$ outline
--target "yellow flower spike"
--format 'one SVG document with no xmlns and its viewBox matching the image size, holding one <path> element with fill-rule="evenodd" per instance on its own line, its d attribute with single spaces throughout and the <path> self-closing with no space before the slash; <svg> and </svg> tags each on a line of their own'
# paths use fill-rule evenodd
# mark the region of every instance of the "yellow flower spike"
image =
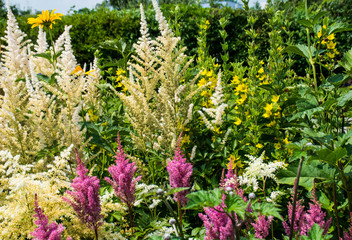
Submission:
<svg viewBox="0 0 352 240">
<path fill-rule="evenodd" d="M 39 26 L 42 28 L 45 26 L 49 26 L 52 30 L 52 24 L 55 24 L 56 19 L 57 20 L 61 20 L 61 16 L 63 16 L 63 14 L 59 13 L 53 13 L 57 10 L 55 9 L 50 13 L 49 10 L 45 10 L 47 11 L 42 10 L 42 14 L 38 14 L 37 18 L 28 18 L 27 23 L 32 25 L 32 28 Z"/>
<path fill-rule="evenodd" d="M 241 119 L 240 119 L 237 117 L 236 116 L 236 121 L 233 123 L 238 126 L 239 125 L 242 123 Z"/>
<path fill-rule="evenodd" d="M 263 148 L 263 145 L 259 143 L 255 145 L 257 146 L 256 147 L 260 149 Z"/>
<path fill-rule="evenodd" d="M 277 103 L 280 97 L 280 95 L 274 96 L 276 95 L 272 96 L 272 101 L 273 103 Z"/>
<path fill-rule="evenodd" d="M 240 83 L 239 79 L 237 75 L 235 75 L 232 80 L 231 82 L 232 84 L 236 84 L 236 85 L 240 84 Z"/>
</svg>

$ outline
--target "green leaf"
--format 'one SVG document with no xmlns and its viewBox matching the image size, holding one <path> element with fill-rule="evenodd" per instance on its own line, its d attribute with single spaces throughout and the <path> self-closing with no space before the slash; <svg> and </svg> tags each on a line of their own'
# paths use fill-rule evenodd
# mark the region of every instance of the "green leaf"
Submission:
<svg viewBox="0 0 352 240">
<path fill-rule="evenodd" d="M 46 59 L 51 63 L 52 62 L 52 58 L 51 54 L 47 53 L 38 53 L 40 54 L 35 54 L 32 56 L 37 57 L 41 57 Z"/>
<path fill-rule="evenodd" d="M 345 70 L 349 72 L 352 71 L 352 49 L 349 50 L 349 51 L 345 53 L 339 64 L 344 68 L 345 68 Z"/>
<path fill-rule="evenodd" d="M 345 148 L 339 147 L 333 151 L 329 149 L 322 149 L 316 152 L 316 155 L 311 157 L 310 160 L 319 160 L 325 162 L 334 166 L 336 166 L 337 162 L 338 161 L 342 158 L 347 155 L 347 151 Z"/>
<path fill-rule="evenodd" d="M 197 210 L 198 209 L 202 209 L 205 207 L 214 207 L 220 205 L 222 202 L 222 191 L 218 188 L 216 188 L 216 189 L 208 191 L 201 190 L 201 191 L 191 193 L 186 196 L 189 200 L 187 204 L 186 209 L 193 209 Z"/>
<path fill-rule="evenodd" d="M 185 190 L 189 190 L 189 188 L 187 187 L 181 187 L 179 188 L 173 188 L 166 192 L 166 195 L 171 195 Z"/>
<path fill-rule="evenodd" d="M 310 57 L 309 56 L 309 50 L 308 46 L 300 44 L 298 44 L 294 46 L 289 46 L 284 49 L 284 52 L 290 53 L 294 53 L 304 57 L 309 61 Z M 312 46 L 311 45 L 310 49 L 312 56 L 314 56 L 316 51 L 316 48 Z"/>
<path fill-rule="evenodd" d="M 348 91 L 347 93 L 342 96 L 338 98 L 337 99 L 337 106 L 343 107 L 348 102 L 352 99 L 352 91 Z"/>
<path fill-rule="evenodd" d="M 327 240 L 332 238 L 332 235 L 323 235 L 324 231 L 317 223 L 314 223 L 314 224 L 310 230 L 309 229 L 308 236 L 301 236 L 302 238 L 302 240 Z"/>
<path fill-rule="evenodd" d="M 336 86 L 340 86 L 341 85 L 347 81 L 349 77 L 349 75 L 343 74 L 336 74 L 338 75 L 330 76 L 326 79 L 329 83 L 330 83 Z"/>
<path fill-rule="evenodd" d="M 245 217 L 245 212 L 247 208 L 247 204 L 239 195 L 236 194 L 232 195 L 227 195 L 225 201 L 225 205 L 228 207 L 226 208 L 229 213 L 231 212 L 235 212 L 241 219 L 244 219 Z"/>
<path fill-rule="evenodd" d="M 329 26 L 328 31 L 328 35 L 335 33 L 347 31 L 351 31 L 352 29 L 351 27 L 345 24 L 340 22 L 337 22 Z"/>
<path fill-rule="evenodd" d="M 310 29 L 313 27 L 313 23 L 310 21 L 306 19 L 303 19 L 296 22 L 302 25 L 307 28 L 311 28 Z"/>
<path fill-rule="evenodd" d="M 313 25 L 317 24 L 318 23 L 320 18 L 328 14 L 328 12 L 326 11 L 321 11 L 314 17 L 313 21 Z"/>
<path fill-rule="evenodd" d="M 251 205 L 252 210 L 256 213 L 258 212 L 262 215 L 264 215 L 268 217 L 271 216 L 275 217 L 281 220 L 283 220 L 283 219 L 280 213 L 280 209 L 275 205 L 271 203 L 265 202 L 256 202 Z"/>
</svg>

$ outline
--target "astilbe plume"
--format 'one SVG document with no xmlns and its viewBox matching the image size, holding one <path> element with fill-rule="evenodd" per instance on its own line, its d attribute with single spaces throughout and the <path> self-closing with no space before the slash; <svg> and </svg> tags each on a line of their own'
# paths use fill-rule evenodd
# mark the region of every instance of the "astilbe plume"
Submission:
<svg viewBox="0 0 352 240">
<path fill-rule="evenodd" d="M 255 230 L 255 237 L 260 239 L 264 239 L 269 235 L 269 231 L 271 224 L 272 219 L 273 221 L 273 216 L 269 216 L 267 219 L 264 215 L 260 215 L 256 221 L 254 222 L 256 223 L 251 223 Z"/>
<path fill-rule="evenodd" d="M 61 234 L 65 229 L 65 227 L 61 224 L 58 225 L 55 221 L 49 225 L 47 224 L 49 223 L 48 219 L 46 215 L 44 215 L 43 210 L 39 207 L 37 198 L 37 194 L 35 194 L 35 203 L 34 201 L 35 207 L 35 213 L 37 213 L 33 216 L 38 219 L 34 221 L 36 222 L 34 223 L 38 226 L 31 234 L 34 238 L 34 240 L 61 240 Z M 68 240 L 72 240 L 72 238 L 70 237 L 66 239 Z"/>
<path fill-rule="evenodd" d="M 77 168 L 76 170 L 78 177 L 74 178 L 71 187 L 76 191 L 66 191 L 73 199 L 73 201 L 69 199 L 64 197 L 63 200 L 67 202 L 72 206 L 78 217 L 82 223 L 88 225 L 92 229 L 94 229 L 96 234 L 99 226 L 102 225 L 101 204 L 100 205 L 99 191 L 100 187 L 99 180 L 96 176 L 90 177 L 87 175 L 88 171 L 84 165 L 79 157 L 77 149 L 76 150 Z"/>
<path fill-rule="evenodd" d="M 191 164 L 186 162 L 186 159 L 182 153 L 182 151 L 180 147 L 180 143 L 181 137 L 180 137 L 174 152 L 175 152 L 174 159 L 168 163 L 167 168 L 169 175 L 170 186 L 173 188 L 190 187 L 190 178 L 193 172 L 192 166 Z M 174 196 L 174 200 L 184 206 L 187 204 L 188 199 L 185 197 L 187 193 L 187 190 L 183 190 L 183 191 L 175 193 Z"/>
<path fill-rule="evenodd" d="M 135 162 L 129 163 L 129 159 L 126 159 L 126 155 L 123 150 L 123 146 L 121 144 L 119 135 L 118 133 L 117 141 L 118 147 L 117 145 L 118 150 L 116 154 L 115 159 L 116 165 L 111 165 L 108 170 L 112 177 L 112 180 L 106 177 L 105 180 L 113 186 L 116 196 L 122 200 L 122 202 L 126 203 L 130 209 L 131 205 L 132 206 L 135 200 L 135 189 L 136 183 L 141 179 L 141 175 L 134 179 L 134 175 L 137 169 Z"/>
<path fill-rule="evenodd" d="M 232 222 L 230 218 L 224 213 L 223 212 L 223 207 L 221 206 L 217 206 L 213 208 L 204 208 L 205 214 L 203 214 L 199 213 L 198 215 L 201 219 L 203 222 L 206 229 L 206 235 L 204 239 L 206 240 L 219 239 L 221 240 L 234 239 L 234 231 Z"/>
<path fill-rule="evenodd" d="M 316 198 L 315 193 L 315 189 L 314 187 L 312 195 L 311 203 L 309 203 L 309 208 L 306 212 L 302 204 L 302 200 L 298 200 L 296 204 L 296 210 L 293 229 L 295 233 L 297 233 L 300 235 L 307 235 L 312 226 L 316 223 L 324 230 L 323 234 L 325 235 L 327 233 L 331 223 L 331 218 L 326 221 L 324 220 L 326 215 L 321 209 L 321 205 Z M 284 221 L 283 226 L 285 230 L 287 237 L 290 233 L 291 220 L 293 212 L 293 206 L 291 201 L 288 206 L 288 223 Z"/>
<path fill-rule="evenodd" d="M 327 214 L 322 211 L 321 206 L 316 198 L 315 190 L 315 186 L 312 192 L 312 196 L 311 203 L 309 203 L 309 209 L 305 215 L 306 224 L 308 229 L 311 229 L 315 222 L 316 223 L 324 230 L 323 234 L 325 235 L 328 231 L 329 228 L 331 224 L 331 218 L 329 218 L 326 222 L 325 219 L 326 215 Z"/>
<path fill-rule="evenodd" d="M 350 225 L 348 230 L 346 231 L 344 231 L 343 236 L 343 240 L 352 240 L 352 211 L 350 214 Z M 342 238 L 339 239 L 342 240 Z"/>
</svg>

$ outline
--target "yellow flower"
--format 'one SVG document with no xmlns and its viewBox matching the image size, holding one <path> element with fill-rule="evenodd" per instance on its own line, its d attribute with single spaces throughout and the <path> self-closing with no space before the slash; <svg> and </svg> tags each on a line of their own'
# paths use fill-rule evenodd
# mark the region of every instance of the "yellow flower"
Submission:
<svg viewBox="0 0 352 240">
<path fill-rule="evenodd" d="M 263 145 L 259 143 L 255 145 L 257 146 L 256 147 L 260 149 L 264 146 Z"/>
<path fill-rule="evenodd" d="M 272 101 L 273 103 L 277 103 L 280 97 L 280 95 L 274 96 L 276 95 L 272 96 Z"/>
<path fill-rule="evenodd" d="M 236 116 L 236 121 L 233 123 L 238 126 L 239 125 L 242 123 L 241 119 L 240 119 L 237 117 Z"/>
<path fill-rule="evenodd" d="M 292 142 L 288 140 L 288 137 L 286 137 L 283 141 L 284 144 L 286 145 Z"/>
<path fill-rule="evenodd" d="M 203 76 L 207 74 L 207 70 L 205 69 L 201 72 L 201 76 L 202 74 Z"/>
<path fill-rule="evenodd" d="M 126 71 L 122 69 L 119 69 L 116 71 L 116 75 L 120 75 L 126 73 Z"/>
<path fill-rule="evenodd" d="M 261 59 L 260 64 L 263 65 L 264 63 L 263 59 L 262 61 Z"/>
<path fill-rule="evenodd" d="M 88 115 L 89 115 L 92 122 L 96 122 L 99 118 L 99 116 L 95 115 L 94 114 L 92 109 L 89 109 L 88 111 Z"/>
<path fill-rule="evenodd" d="M 235 169 L 236 167 L 239 168 L 243 168 L 244 165 L 242 163 L 239 156 L 237 158 L 236 154 L 231 154 L 229 158 L 228 157 L 229 163 L 227 164 L 226 165 L 228 170 L 230 168 L 230 161 L 232 164 L 232 169 Z"/>
<path fill-rule="evenodd" d="M 327 44 L 327 48 L 330 49 L 334 49 L 336 45 L 337 44 L 332 41 L 329 41 Z"/>
<path fill-rule="evenodd" d="M 262 68 L 261 67 L 258 71 L 259 75 L 260 74 L 264 73 L 264 69 Z"/>
<path fill-rule="evenodd" d="M 182 138 L 181 145 L 185 144 L 186 142 L 186 144 L 190 143 L 190 139 L 189 135 L 184 135 Z"/>
<path fill-rule="evenodd" d="M 91 73 L 96 70 L 91 70 L 87 72 L 84 72 L 80 65 L 78 65 L 71 74 L 71 75 L 76 74 L 79 76 L 83 73 L 84 74 L 88 75 L 93 76 Z"/>
<path fill-rule="evenodd" d="M 207 72 L 206 75 L 206 76 L 211 77 L 213 74 L 213 70 L 211 70 Z"/>
<path fill-rule="evenodd" d="M 232 80 L 231 82 L 232 84 L 236 84 L 236 85 L 240 84 L 240 83 L 239 79 L 237 75 L 235 75 Z"/>
<path fill-rule="evenodd" d="M 273 114 L 272 113 L 271 111 L 268 111 L 262 115 L 264 116 L 262 117 L 267 118 L 271 118 L 269 117 Z"/>
<path fill-rule="evenodd" d="M 320 30 L 317 34 L 318 38 L 321 38 L 322 34 L 322 29 L 320 29 Z"/>
<path fill-rule="evenodd" d="M 282 49 L 280 45 L 277 49 L 279 53 L 280 52 L 281 52 Z"/>
<path fill-rule="evenodd" d="M 268 124 L 265 125 L 268 127 L 273 127 L 276 123 L 276 121 L 274 120 L 272 121 Z"/>
<path fill-rule="evenodd" d="M 39 26 L 42 28 L 45 26 L 49 26 L 51 30 L 52 28 L 52 24 L 55 24 L 56 19 L 57 20 L 61 20 L 61 16 L 63 16 L 63 14 L 59 13 L 53 13 L 57 10 L 55 9 L 50 13 L 49 14 L 49 10 L 44 11 L 43 9 L 42 14 L 38 14 L 38 17 L 36 18 L 28 18 L 27 24 L 32 24 L 32 28 Z"/>
<path fill-rule="evenodd" d="M 332 40 L 335 38 L 334 34 L 331 34 L 326 38 L 331 41 Z"/>
<path fill-rule="evenodd" d="M 323 25 L 323 28 L 326 29 L 328 27 L 325 25 Z"/>
<path fill-rule="evenodd" d="M 276 149 L 280 149 L 281 148 L 281 144 L 279 143 L 275 143 L 274 146 Z"/>
<path fill-rule="evenodd" d="M 210 23 L 207 19 L 205 23 L 207 25 L 209 25 Z"/>
<path fill-rule="evenodd" d="M 273 103 L 268 104 L 268 102 L 264 108 L 265 112 L 266 110 L 267 112 L 272 110 L 273 108 Z"/>
<path fill-rule="evenodd" d="M 205 78 L 202 78 L 197 85 L 200 87 L 206 85 L 207 83 Z"/>
<path fill-rule="evenodd" d="M 330 58 L 334 58 L 335 57 L 335 53 L 327 52 L 326 55 Z"/>
<path fill-rule="evenodd" d="M 238 85 L 235 90 L 237 92 L 236 95 L 240 94 L 238 93 L 241 92 L 247 93 L 248 92 L 248 88 L 245 84 L 241 83 L 243 84 Z"/>
<path fill-rule="evenodd" d="M 220 134 L 223 132 L 219 130 L 221 129 L 220 128 L 216 126 L 215 126 L 213 130 L 214 133 Z"/>
</svg>

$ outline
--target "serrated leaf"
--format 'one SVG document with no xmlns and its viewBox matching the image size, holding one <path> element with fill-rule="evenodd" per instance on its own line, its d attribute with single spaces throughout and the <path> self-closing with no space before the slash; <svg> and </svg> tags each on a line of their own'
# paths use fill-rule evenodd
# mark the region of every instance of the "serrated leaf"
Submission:
<svg viewBox="0 0 352 240">
<path fill-rule="evenodd" d="M 242 219 L 244 219 L 245 215 L 245 210 L 246 212 L 247 205 L 244 201 L 239 195 L 235 194 L 233 195 L 227 195 L 225 200 L 225 204 L 227 207 L 227 211 L 230 212 L 234 212 Z"/>
<path fill-rule="evenodd" d="M 271 216 L 275 217 L 281 220 L 283 220 L 283 219 L 280 213 L 279 214 L 280 210 L 278 207 L 271 203 L 265 202 L 257 202 L 253 204 L 252 203 L 251 207 L 254 212 L 258 212 L 262 215 L 264 215 L 268 217 Z"/>
<path fill-rule="evenodd" d="M 216 188 L 216 189 L 208 191 L 203 190 L 191 193 L 186 196 L 189 200 L 187 204 L 186 209 L 202 209 L 205 207 L 214 207 L 220 205 L 222 202 L 222 191 L 218 188 Z"/>
<path fill-rule="evenodd" d="M 314 17 L 313 21 L 313 25 L 317 24 L 318 23 L 320 18 L 328 14 L 328 12 L 326 11 L 322 11 L 320 12 Z"/>
<path fill-rule="evenodd" d="M 310 230 L 309 229 L 308 236 L 301 236 L 303 240 L 326 240 L 331 239 L 332 235 L 324 235 L 324 229 L 323 229 L 316 223 L 314 223 L 314 224 Z"/>
</svg>

